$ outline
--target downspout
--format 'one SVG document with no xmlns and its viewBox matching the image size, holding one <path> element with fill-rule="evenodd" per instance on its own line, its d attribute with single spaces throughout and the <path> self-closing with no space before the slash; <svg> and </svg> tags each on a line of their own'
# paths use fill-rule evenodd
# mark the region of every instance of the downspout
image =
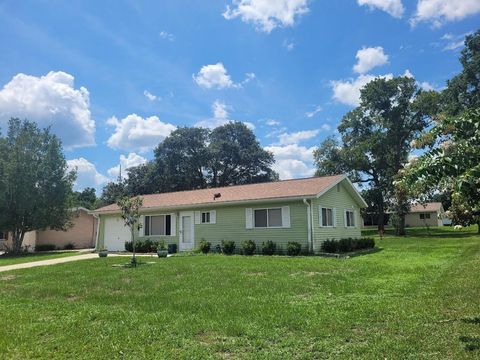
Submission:
<svg viewBox="0 0 480 360">
<path fill-rule="evenodd" d="M 314 242 L 315 238 L 314 234 L 315 230 L 314 221 L 314 213 L 313 200 L 310 200 L 310 207 L 311 211 L 310 212 L 311 220 L 311 224 L 312 242 L 312 254 L 314 251 Z"/>
<path fill-rule="evenodd" d="M 92 214 L 96 220 L 97 218 L 97 229 L 95 243 L 95 250 L 101 250 L 98 248 L 99 232 L 100 220 L 100 216 L 97 214 L 92 213 Z"/>
<path fill-rule="evenodd" d="M 307 235 L 309 251 L 313 251 L 312 229 L 311 222 L 311 206 L 306 199 L 303 199 L 303 203 L 307 206 Z"/>
</svg>

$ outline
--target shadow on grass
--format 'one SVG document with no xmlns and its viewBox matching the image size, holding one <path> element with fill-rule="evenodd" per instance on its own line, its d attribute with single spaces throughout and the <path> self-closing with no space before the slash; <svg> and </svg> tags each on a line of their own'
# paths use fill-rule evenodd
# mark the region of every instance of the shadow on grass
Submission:
<svg viewBox="0 0 480 360">
<path fill-rule="evenodd" d="M 460 342 L 465 343 L 464 347 L 466 351 L 473 351 L 480 350 L 480 337 L 476 336 L 460 336 L 459 338 Z M 465 318 L 461 319 L 461 321 L 468 324 L 479 325 L 480 325 L 480 316 L 476 316 L 476 317 Z"/>
<path fill-rule="evenodd" d="M 376 248 L 360 250 L 351 252 L 343 253 L 320 253 L 317 255 L 323 257 L 344 258 L 349 258 L 367 255 L 373 254 L 379 252 L 383 250 L 383 248 L 378 247 L 374 247 Z"/>
<path fill-rule="evenodd" d="M 406 228 L 406 236 L 396 236 L 394 230 L 395 229 L 386 229 L 384 233 L 383 237 L 388 238 L 394 238 L 401 239 L 405 237 L 412 238 L 427 238 L 431 237 L 434 238 L 438 237 L 447 238 L 469 238 L 479 236 L 476 229 L 472 227 L 467 229 L 459 230 L 454 230 L 449 227 L 445 227 L 441 228 L 432 228 L 428 229 L 424 228 Z M 362 231 L 362 236 L 379 236 L 377 229 L 367 229 Z"/>
</svg>

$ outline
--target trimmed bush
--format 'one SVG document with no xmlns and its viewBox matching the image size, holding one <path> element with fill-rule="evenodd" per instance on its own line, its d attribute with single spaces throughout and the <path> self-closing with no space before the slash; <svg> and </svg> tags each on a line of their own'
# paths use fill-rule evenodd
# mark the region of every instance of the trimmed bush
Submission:
<svg viewBox="0 0 480 360">
<path fill-rule="evenodd" d="M 256 245 L 254 241 L 250 240 L 249 240 L 242 242 L 242 250 L 244 255 L 252 255 L 254 254 L 256 249 Z"/>
<path fill-rule="evenodd" d="M 199 247 L 200 251 L 205 254 L 209 253 L 211 248 L 211 243 L 207 241 L 204 239 L 203 238 L 200 242 Z"/>
<path fill-rule="evenodd" d="M 178 253 L 177 252 L 177 244 L 173 243 L 175 244 L 168 244 L 167 246 L 169 255 L 170 254 Z"/>
<path fill-rule="evenodd" d="M 262 254 L 265 255 L 271 256 L 272 255 L 276 252 L 276 243 L 270 240 L 266 241 L 267 242 L 262 243 Z"/>
<path fill-rule="evenodd" d="M 53 244 L 40 244 L 35 246 L 35 251 L 39 252 L 44 251 L 51 251 L 56 250 L 56 246 Z"/>
<path fill-rule="evenodd" d="M 301 251 L 301 244 L 297 242 L 288 242 L 287 245 L 287 255 L 292 256 L 296 256 L 300 255 Z"/>
<path fill-rule="evenodd" d="M 343 253 L 366 249 L 370 249 L 375 247 L 375 240 L 372 238 L 342 238 L 344 239 L 337 240 L 333 239 L 329 240 L 328 239 L 323 242 L 321 248 L 323 252 L 330 253 Z"/>
<path fill-rule="evenodd" d="M 222 240 L 221 243 L 221 249 L 222 253 L 226 255 L 230 255 L 234 253 L 235 249 L 235 243 L 234 241 Z"/>
<path fill-rule="evenodd" d="M 125 250 L 128 252 L 133 252 L 133 243 L 130 241 L 126 241 L 125 244 Z"/>
<path fill-rule="evenodd" d="M 71 250 L 75 249 L 75 247 L 74 243 L 66 243 L 68 244 L 64 245 L 63 249 L 66 250 Z"/>
</svg>

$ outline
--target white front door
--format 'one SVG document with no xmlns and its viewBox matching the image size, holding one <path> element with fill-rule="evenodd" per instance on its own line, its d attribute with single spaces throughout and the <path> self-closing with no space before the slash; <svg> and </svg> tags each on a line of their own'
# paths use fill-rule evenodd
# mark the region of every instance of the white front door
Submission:
<svg viewBox="0 0 480 360">
<path fill-rule="evenodd" d="M 129 228 L 125 226 L 124 222 L 119 215 L 118 217 L 109 217 L 105 218 L 104 229 L 104 247 L 110 251 L 125 251 L 125 241 L 131 241 L 131 236 Z"/>
<path fill-rule="evenodd" d="M 194 222 L 193 220 L 194 216 L 194 212 L 181 212 L 180 215 L 179 243 L 179 251 L 186 251 L 194 249 Z"/>
</svg>

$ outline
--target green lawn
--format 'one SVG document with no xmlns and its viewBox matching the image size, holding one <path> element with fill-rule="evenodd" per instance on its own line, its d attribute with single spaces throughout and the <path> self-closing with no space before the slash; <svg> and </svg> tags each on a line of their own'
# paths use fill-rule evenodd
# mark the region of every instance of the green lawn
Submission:
<svg viewBox="0 0 480 360">
<path fill-rule="evenodd" d="M 21 255 L 0 255 L 0 266 L 10 265 L 23 263 L 44 260 L 59 258 L 68 256 L 79 255 L 79 251 L 63 251 L 61 252 L 46 252 L 32 253 Z"/>
<path fill-rule="evenodd" d="M 161 259 L 135 269 L 111 267 L 127 260 L 123 258 L 96 259 L 0 274 L 0 357 L 11 359 L 40 358 L 84 358 L 109 359 L 170 358 L 201 359 L 206 358 L 293 359 L 479 359 L 480 352 L 480 308 L 480 237 L 472 231 L 455 232 L 446 230 L 441 237 L 437 230 L 429 237 L 422 235 L 422 230 L 415 230 L 409 238 L 386 237 L 378 243 L 384 250 L 373 254 L 347 259 L 312 257 L 290 258 L 286 257 L 196 256 Z"/>
</svg>

